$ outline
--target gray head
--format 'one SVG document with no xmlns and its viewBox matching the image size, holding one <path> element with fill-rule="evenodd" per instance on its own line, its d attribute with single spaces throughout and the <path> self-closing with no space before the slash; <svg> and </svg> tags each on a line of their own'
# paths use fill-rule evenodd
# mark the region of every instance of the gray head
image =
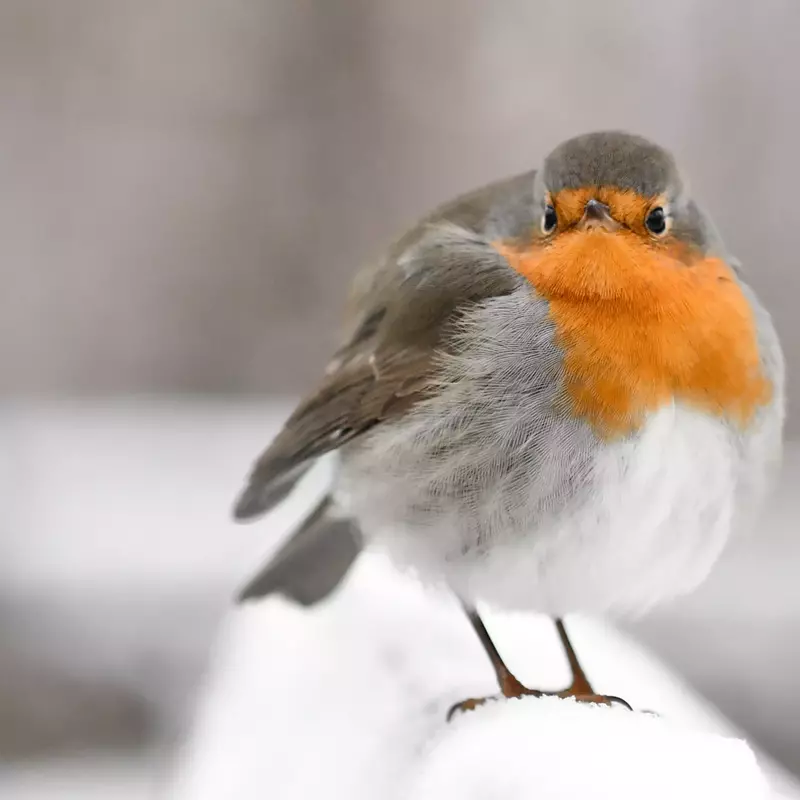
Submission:
<svg viewBox="0 0 800 800">
<path fill-rule="evenodd" d="M 542 172 L 545 184 L 550 192 L 557 193 L 563 189 L 579 189 L 586 186 L 607 186 L 635 192 L 645 197 L 653 197 L 667 193 L 680 194 L 683 184 L 673 157 L 668 151 L 642 137 L 622 132 L 611 131 L 585 134 L 568 140 L 557 146 L 546 158 Z"/>
<path fill-rule="evenodd" d="M 533 196 L 541 212 L 541 222 L 537 235 L 544 240 L 557 237 L 560 232 L 601 225 L 609 230 L 632 230 L 655 243 L 683 243 L 699 254 L 722 254 L 722 245 L 714 226 L 689 195 L 688 188 L 671 154 L 665 149 L 642 137 L 618 131 L 606 131 L 580 135 L 558 145 L 546 158 L 536 178 Z"/>
</svg>

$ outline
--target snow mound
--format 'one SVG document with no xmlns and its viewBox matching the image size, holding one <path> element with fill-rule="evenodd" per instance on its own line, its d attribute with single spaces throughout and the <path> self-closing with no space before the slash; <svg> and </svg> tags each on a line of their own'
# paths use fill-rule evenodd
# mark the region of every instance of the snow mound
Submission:
<svg viewBox="0 0 800 800">
<path fill-rule="evenodd" d="M 410 800 L 503 800 L 579 798 L 583 800 L 641 800 L 752 800 L 769 797 L 765 780 L 749 747 L 741 740 L 690 730 L 647 714 L 553 698 L 526 698 L 487 705 L 474 712 L 462 715 L 434 739 L 420 765 L 420 772 L 408 796 Z"/>
<path fill-rule="evenodd" d="M 170 796 L 171 800 L 506 800 L 530 799 L 753 800 L 770 797 L 752 751 L 731 727 L 655 659 L 607 624 L 579 618 L 567 620 L 573 643 L 597 692 L 621 695 L 637 709 L 650 709 L 659 716 L 547 697 L 496 701 L 446 722 L 447 709 L 457 701 L 496 692 L 493 671 L 465 617 L 451 597 L 425 590 L 374 554 L 364 554 L 339 592 L 318 607 L 303 610 L 276 598 L 232 612 L 222 633 L 194 730 L 185 745 Z M 569 670 L 551 621 L 542 616 L 497 614 L 484 609 L 484 617 L 511 669 L 530 687 L 559 690 L 569 682 Z M 760 769 L 772 769 L 759 755 Z"/>
</svg>

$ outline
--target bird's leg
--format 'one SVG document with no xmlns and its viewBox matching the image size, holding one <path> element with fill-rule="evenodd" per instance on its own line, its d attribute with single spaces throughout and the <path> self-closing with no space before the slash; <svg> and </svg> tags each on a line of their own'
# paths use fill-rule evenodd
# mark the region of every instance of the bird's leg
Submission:
<svg viewBox="0 0 800 800">
<path fill-rule="evenodd" d="M 503 661 L 482 620 L 475 609 L 462 603 L 463 608 L 485 651 L 494 669 L 501 694 L 493 697 L 471 698 L 453 705 L 446 716 L 449 721 L 457 711 L 469 711 L 496 697 L 517 698 L 524 696 L 546 696 L 571 697 L 580 702 L 609 704 L 617 702 L 631 708 L 622 698 L 595 694 L 580 664 L 567 634 L 562 619 L 556 619 L 555 624 L 572 672 L 572 684 L 566 689 L 559 692 L 548 692 L 527 688 L 516 678 Z"/>
<path fill-rule="evenodd" d="M 501 692 L 500 696 L 508 698 L 516 698 L 527 695 L 541 696 L 543 692 L 528 689 L 517 679 L 505 664 L 489 634 L 480 616 L 475 608 L 462 603 L 463 608 L 485 651 L 495 671 L 499 688 Z M 483 704 L 494 697 L 484 697 L 482 698 L 470 698 L 460 702 L 451 707 L 447 716 L 448 722 L 456 712 L 471 710 Z"/>
<path fill-rule="evenodd" d="M 616 696 L 597 695 L 589 682 L 576 654 L 568 635 L 562 619 L 556 618 L 555 623 L 558 634 L 569 664 L 572 675 L 572 684 L 566 689 L 556 693 L 548 692 L 544 694 L 553 695 L 564 698 L 571 697 L 581 702 L 591 702 L 605 704 L 619 703 L 632 710 L 630 705 L 623 699 Z"/>
</svg>

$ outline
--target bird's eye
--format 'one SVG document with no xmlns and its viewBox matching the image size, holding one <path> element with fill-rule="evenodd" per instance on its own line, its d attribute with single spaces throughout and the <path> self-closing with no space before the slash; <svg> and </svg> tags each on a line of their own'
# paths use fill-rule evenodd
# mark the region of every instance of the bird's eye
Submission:
<svg viewBox="0 0 800 800">
<path fill-rule="evenodd" d="M 651 210 L 646 217 L 645 224 L 649 232 L 655 236 L 662 236 L 667 231 L 668 225 L 668 217 L 663 207 L 656 207 Z"/>
<path fill-rule="evenodd" d="M 542 219 L 542 230 L 545 234 L 549 234 L 556 228 L 557 222 L 557 215 L 555 209 L 552 205 L 547 205 Z"/>
</svg>

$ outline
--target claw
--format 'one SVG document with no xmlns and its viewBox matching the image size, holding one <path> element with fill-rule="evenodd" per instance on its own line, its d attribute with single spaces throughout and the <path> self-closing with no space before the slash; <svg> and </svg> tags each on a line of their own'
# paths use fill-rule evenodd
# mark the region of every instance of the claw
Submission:
<svg viewBox="0 0 800 800">
<path fill-rule="evenodd" d="M 450 707 L 445 720 L 449 723 L 457 713 L 461 712 L 462 713 L 473 710 L 479 706 L 484 704 L 488 700 L 492 698 L 472 698 L 456 703 Z"/>
<path fill-rule="evenodd" d="M 453 705 L 448 712 L 446 719 L 449 723 L 457 712 L 464 712 L 473 710 L 491 701 L 529 696 L 541 697 L 544 693 L 540 691 L 528 689 L 521 684 L 516 683 L 511 690 L 508 685 L 503 687 L 503 691 L 501 694 L 478 698 L 469 698 Z"/>
<path fill-rule="evenodd" d="M 559 692 L 542 692 L 535 690 L 530 690 L 523 687 L 523 691 L 513 694 L 503 694 L 478 698 L 470 698 L 455 704 L 448 711 L 446 721 L 451 722 L 456 713 L 471 711 L 490 701 L 528 696 L 542 697 L 546 696 L 566 698 L 573 698 L 578 702 L 605 705 L 611 705 L 618 704 L 633 712 L 633 707 L 625 700 L 619 696 L 591 694 L 577 694 L 570 690 Z"/>
<path fill-rule="evenodd" d="M 606 696 L 606 700 L 612 705 L 615 703 L 622 705 L 630 711 L 634 710 L 632 706 L 628 702 L 622 698 L 618 696 L 610 696 Z"/>
</svg>

